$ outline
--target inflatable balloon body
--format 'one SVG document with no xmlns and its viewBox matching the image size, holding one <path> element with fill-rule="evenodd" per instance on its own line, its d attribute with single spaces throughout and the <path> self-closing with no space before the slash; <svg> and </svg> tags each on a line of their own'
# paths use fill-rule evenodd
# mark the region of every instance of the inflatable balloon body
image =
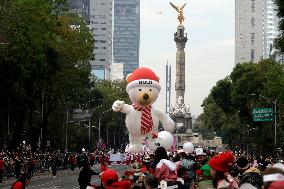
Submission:
<svg viewBox="0 0 284 189">
<path fill-rule="evenodd" d="M 172 147 L 174 140 L 173 135 L 170 133 L 166 131 L 160 131 L 155 137 L 155 135 L 150 138 L 146 140 L 146 143 L 150 150 L 154 152 L 155 151 L 157 147 L 163 147 L 167 150 L 168 150 Z"/>
<path fill-rule="evenodd" d="M 126 121 L 125 119 L 126 126 L 129 132 L 129 139 L 130 143 L 128 148 L 129 152 L 140 152 L 143 150 L 142 143 L 145 138 L 152 139 L 152 133 L 158 133 L 158 129 L 159 121 L 161 121 L 165 131 L 172 132 L 175 130 L 175 125 L 173 121 L 165 112 L 160 109 L 153 106 L 153 104 L 156 100 L 159 94 L 161 87 L 159 83 L 159 79 L 153 71 L 147 68 L 142 68 L 135 69 L 133 72 L 127 79 L 128 83 L 126 90 L 132 103 L 132 105 L 125 104 L 123 101 L 118 100 L 113 103 L 112 107 L 113 111 L 117 112 L 121 112 L 126 114 Z"/>
</svg>

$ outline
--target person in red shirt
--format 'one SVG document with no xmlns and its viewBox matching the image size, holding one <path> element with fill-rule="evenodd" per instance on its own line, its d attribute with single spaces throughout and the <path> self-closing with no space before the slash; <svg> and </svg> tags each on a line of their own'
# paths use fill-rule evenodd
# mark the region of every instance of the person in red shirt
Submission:
<svg viewBox="0 0 284 189">
<path fill-rule="evenodd" d="M 31 178 L 25 174 L 22 174 L 18 180 L 14 183 L 13 184 L 11 188 L 12 189 L 25 189 L 26 186 L 29 185 Z"/>
<path fill-rule="evenodd" d="M 107 162 L 105 161 L 104 160 L 101 164 L 100 168 L 100 172 L 106 171 L 108 169 L 107 166 Z"/>
<path fill-rule="evenodd" d="M 76 159 L 74 155 L 71 155 L 69 159 L 69 163 L 71 167 L 71 170 L 74 171 L 75 167 Z"/>
<path fill-rule="evenodd" d="M 0 158 L 0 183 L 2 183 L 2 181 L 4 170 L 4 164 L 5 166 L 4 161 L 1 155 Z"/>
</svg>

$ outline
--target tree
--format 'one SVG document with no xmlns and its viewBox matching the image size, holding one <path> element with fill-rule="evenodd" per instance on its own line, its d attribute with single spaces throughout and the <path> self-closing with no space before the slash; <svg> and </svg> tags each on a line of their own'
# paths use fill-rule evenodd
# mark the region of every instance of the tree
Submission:
<svg viewBox="0 0 284 189">
<path fill-rule="evenodd" d="M 1 26 L 0 31 L 0 88 L 2 92 L 0 100 L 1 120 L 7 120 L 1 122 L 1 125 L 8 125 L 7 113 L 9 115 L 10 125 L 13 135 L 13 144 L 16 145 L 22 138 L 20 137 L 23 130 L 28 130 L 30 136 L 39 136 L 42 127 L 43 133 L 43 143 L 48 135 L 48 126 L 52 114 L 61 107 L 79 101 L 85 96 L 87 90 L 90 85 L 90 66 L 89 62 L 93 56 L 93 40 L 92 36 L 83 20 L 77 16 L 70 14 L 66 12 L 61 0 L 5 0 L 0 2 L 0 22 Z M 34 145 L 37 137 L 31 137 Z M 73 25 L 77 27 L 70 27 Z"/>
<path fill-rule="evenodd" d="M 252 117 L 252 108 L 259 107 L 272 107 L 272 100 L 278 100 L 278 106 L 277 119 L 279 123 L 278 134 L 277 138 L 283 136 L 283 127 L 282 116 L 283 108 L 281 105 L 283 104 L 284 74 L 283 65 L 267 59 L 268 60 L 263 60 L 258 63 L 245 63 L 236 65 L 229 76 L 222 80 L 218 81 L 211 91 L 207 98 L 203 102 L 203 108 L 204 112 L 200 117 L 201 120 L 205 127 L 209 129 L 214 128 L 218 135 L 222 136 L 223 140 L 233 148 L 237 143 L 240 146 L 246 142 L 250 149 L 255 149 L 258 153 L 271 154 L 274 147 L 272 143 L 268 143 L 265 147 L 262 143 L 273 140 L 273 133 L 268 131 L 270 130 L 274 123 L 268 122 L 253 122 Z M 283 146 L 283 142 L 278 139 L 279 146 Z"/>
<path fill-rule="evenodd" d="M 275 48 L 279 50 L 281 52 L 279 53 L 284 53 L 284 19 L 283 21 L 284 15 L 284 2 L 281 0 L 274 0 L 275 3 L 277 7 L 277 15 L 279 18 L 279 23 L 278 27 L 280 31 L 280 33 L 278 37 L 276 38 L 274 44 L 275 42 Z"/>
</svg>

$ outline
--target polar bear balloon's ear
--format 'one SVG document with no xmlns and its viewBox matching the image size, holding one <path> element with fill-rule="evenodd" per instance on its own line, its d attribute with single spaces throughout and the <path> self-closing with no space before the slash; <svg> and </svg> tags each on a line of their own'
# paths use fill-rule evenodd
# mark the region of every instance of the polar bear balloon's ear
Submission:
<svg viewBox="0 0 284 189">
<path fill-rule="evenodd" d="M 157 76 L 156 76 L 159 83 L 160 79 L 158 76 Z"/>
<path fill-rule="evenodd" d="M 126 78 L 126 79 L 129 84 L 130 77 L 132 74 L 131 73 L 127 75 Z"/>
</svg>

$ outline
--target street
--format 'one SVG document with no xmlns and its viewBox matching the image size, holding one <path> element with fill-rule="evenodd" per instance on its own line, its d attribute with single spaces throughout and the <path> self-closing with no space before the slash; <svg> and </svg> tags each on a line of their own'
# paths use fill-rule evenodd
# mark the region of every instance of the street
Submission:
<svg viewBox="0 0 284 189">
<path fill-rule="evenodd" d="M 79 170 L 77 169 L 74 171 L 66 171 L 63 173 L 58 171 L 58 175 L 54 179 L 51 174 L 42 176 L 36 176 L 31 179 L 31 183 L 25 188 L 28 189 L 75 189 L 79 188 L 78 181 L 77 181 L 79 174 Z M 113 166 L 109 168 L 111 168 L 117 170 L 118 174 L 121 176 L 126 169 L 128 167 L 124 166 Z M 92 177 L 92 179 L 91 183 L 96 185 L 100 185 L 100 180 L 98 175 L 96 175 Z M 6 182 L 2 184 L 0 188 L 3 189 L 10 189 L 13 182 Z M 98 165 L 97 167 L 96 165 L 94 170 L 98 171 Z"/>
</svg>

